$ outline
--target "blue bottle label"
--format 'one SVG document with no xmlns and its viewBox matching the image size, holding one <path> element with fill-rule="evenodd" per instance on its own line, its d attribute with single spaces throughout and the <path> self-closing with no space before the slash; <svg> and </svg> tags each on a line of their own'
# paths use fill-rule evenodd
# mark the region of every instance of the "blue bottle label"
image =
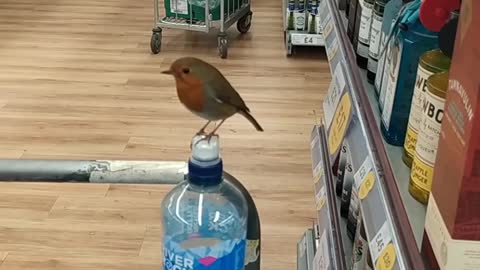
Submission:
<svg viewBox="0 0 480 270">
<path fill-rule="evenodd" d="M 192 238 L 181 241 L 176 241 L 175 237 L 165 236 L 164 243 L 164 270 L 223 270 L 227 269 L 232 270 L 243 270 L 245 263 L 245 251 L 246 243 L 245 239 L 224 240 L 213 238 Z"/>
</svg>

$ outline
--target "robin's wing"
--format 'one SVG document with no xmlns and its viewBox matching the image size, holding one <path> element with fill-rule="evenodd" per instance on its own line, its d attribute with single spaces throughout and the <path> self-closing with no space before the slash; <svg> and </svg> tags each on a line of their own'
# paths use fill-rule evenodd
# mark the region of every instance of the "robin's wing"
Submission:
<svg viewBox="0 0 480 270">
<path fill-rule="evenodd" d="M 225 103 L 233 106 L 240 110 L 243 110 L 249 112 L 249 109 L 239 94 L 227 80 L 219 71 L 213 78 L 217 78 L 206 82 L 204 88 L 207 94 L 221 103 Z"/>
</svg>

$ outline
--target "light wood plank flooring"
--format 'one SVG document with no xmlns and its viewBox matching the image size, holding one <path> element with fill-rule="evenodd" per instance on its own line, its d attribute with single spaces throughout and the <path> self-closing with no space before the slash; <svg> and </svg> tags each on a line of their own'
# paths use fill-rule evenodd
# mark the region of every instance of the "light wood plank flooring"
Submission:
<svg viewBox="0 0 480 270">
<path fill-rule="evenodd" d="M 200 57 L 215 64 L 240 92 L 265 131 L 259 134 L 241 115 L 229 119 L 220 130 L 222 149 L 226 170 L 241 179 L 254 196 L 260 211 L 263 229 L 263 269 L 287 270 L 295 268 L 296 242 L 301 234 L 313 221 L 313 196 L 309 152 L 309 138 L 314 120 L 313 109 L 321 114 L 321 104 L 330 79 L 328 66 L 322 50 L 305 50 L 299 57 L 285 58 L 280 1 L 253 0 L 253 25 L 250 33 L 240 36 L 234 26 L 228 31 L 231 44 L 228 60 L 217 57 L 216 34 L 204 34 L 165 29 L 162 51 L 159 55 L 151 55 L 149 46 L 153 17 L 153 2 L 149 0 L 1 0 L 0 5 L 0 158 L 27 159 L 122 159 L 187 160 L 190 140 L 204 122 L 191 114 L 178 103 L 172 78 L 158 74 L 177 57 L 187 55 Z M 0 188 L 0 270 L 47 269 L 161 269 L 159 203 L 170 186 L 1 183 Z"/>
</svg>

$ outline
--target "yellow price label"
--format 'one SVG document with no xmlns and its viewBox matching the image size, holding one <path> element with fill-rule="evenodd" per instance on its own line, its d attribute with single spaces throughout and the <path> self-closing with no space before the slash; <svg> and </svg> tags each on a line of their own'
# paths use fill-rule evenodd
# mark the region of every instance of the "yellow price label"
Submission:
<svg viewBox="0 0 480 270">
<path fill-rule="evenodd" d="M 323 171 L 321 169 L 321 171 L 315 174 L 313 180 L 315 185 L 316 184 L 317 184 L 323 175 Z"/>
<path fill-rule="evenodd" d="M 341 145 L 344 137 L 347 130 L 347 125 L 349 116 L 351 112 L 351 106 L 352 108 L 351 99 L 348 92 L 343 95 L 343 96 L 339 102 L 334 115 L 329 132 L 328 142 L 329 150 L 330 155 L 331 155 L 337 152 Z"/>
<path fill-rule="evenodd" d="M 359 189 L 358 195 L 359 199 L 364 200 L 362 199 L 366 198 L 369 193 L 373 188 L 375 181 L 375 177 L 373 171 L 370 171 L 365 177 L 360 186 Z"/>
<path fill-rule="evenodd" d="M 378 258 L 376 264 L 376 269 L 383 270 L 392 270 L 394 267 L 396 260 L 396 252 L 393 243 L 389 243 L 381 253 Z"/>
<path fill-rule="evenodd" d="M 323 196 L 319 198 L 316 203 L 316 207 L 317 211 L 320 211 L 322 209 L 326 202 L 326 198 L 327 197 Z"/>
</svg>

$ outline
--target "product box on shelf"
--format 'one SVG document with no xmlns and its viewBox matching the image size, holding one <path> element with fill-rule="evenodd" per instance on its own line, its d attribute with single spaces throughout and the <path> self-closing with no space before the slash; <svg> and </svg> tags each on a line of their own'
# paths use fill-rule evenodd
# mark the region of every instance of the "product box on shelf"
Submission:
<svg viewBox="0 0 480 270">
<path fill-rule="evenodd" d="M 475 269 L 480 269 L 480 117 L 480 79 L 478 65 L 480 58 L 480 1 L 472 0 L 463 0 L 458 25 L 449 77 L 449 83 L 439 142 L 433 182 L 427 209 L 424 239 L 421 250 L 429 257 L 432 269 L 450 269 L 454 270 Z"/>
</svg>

